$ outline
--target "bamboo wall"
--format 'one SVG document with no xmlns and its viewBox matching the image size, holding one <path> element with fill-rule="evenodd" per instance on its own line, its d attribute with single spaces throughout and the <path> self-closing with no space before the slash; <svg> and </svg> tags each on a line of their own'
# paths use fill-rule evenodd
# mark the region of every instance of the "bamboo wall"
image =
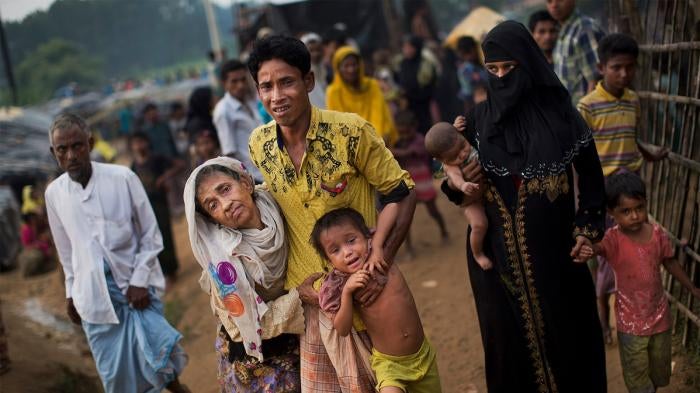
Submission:
<svg viewBox="0 0 700 393">
<path fill-rule="evenodd" d="M 676 256 L 696 286 L 700 286 L 700 37 L 700 0 L 607 0 L 606 12 L 609 32 L 619 32 L 633 35 L 640 45 L 640 54 L 635 86 L 641 101 L 640 141 L 651 145 L 668 147 L 671 151 L 669 158 L 660 162 L 645 164 L 642 174 L 646 182 L 649 199 L 649 211 L 653 219 L 665 228 L 676 246 Z M 665 274 L 664 283 L 667 295 L 673 305 L 674 333 L 680 336 L 682 344 L 700 352 L 700 301 L 693 298 L 670 274 Z"/>
</svg>

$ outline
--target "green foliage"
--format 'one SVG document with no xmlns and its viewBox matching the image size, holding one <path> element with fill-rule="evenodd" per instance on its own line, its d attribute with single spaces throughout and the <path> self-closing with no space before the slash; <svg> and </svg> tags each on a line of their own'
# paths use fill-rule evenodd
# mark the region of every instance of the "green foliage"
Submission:
<svg viewBox="0 0 700 393">
<path fill-rule="evenodd" d="M 48 99 L 56 89 L 74 81 L 83 88 L 96 87 L 102 80 L 101 74 L 102 63 L 98 58 L 88 55 L 78 45 L 62 39 L 57 38 L 51 40 L 40 46 L 32 53 L 24 59 L 16 69 L 17 80 L 20 99 L 20 103 L 25 104 L 35 103 Z"/>
<path fill-rule="evenodd" d="M 77 43 L 89 54 L 103 59 L 105 79 L 130 77 L 150 69 L 166 67 L 187 60 L 205 58 L 210 46 L 206 20 L 201 0 L 56 0 L 47 11 L 34 12 L 20 22 L 10 22 L 5 25 L 12 59 L 16 66 L 33 53 L 41 45 L 54 37 Z M 215 7 L 215 12 L 221 31 L 229 31 L 232 24 L 231 10 Z M 233 36 L 229 34 L 222 34 L 223 41 L 231 43 Z"/>
</svg>

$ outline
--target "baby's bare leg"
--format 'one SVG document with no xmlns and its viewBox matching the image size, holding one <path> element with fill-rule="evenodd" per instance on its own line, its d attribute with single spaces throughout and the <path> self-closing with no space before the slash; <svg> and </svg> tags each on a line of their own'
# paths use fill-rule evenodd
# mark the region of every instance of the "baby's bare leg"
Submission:
<svg viewBox="0 0 700 393">
<path fill-rule="evenodd" d="M 380 389 L 379 393 L 403 393 L 405 392 L 401 389 L 397 387 L 391 386 L 387 386 Z"/>
<path fill-rule="evenodd" d="M 470 242 L 471 248 L 475 259 L 480 266 L 485 270 L 491 269 L 493 265 L 491 260 L 483 253 L 483 243 L 488 227 L 488 223 L 484 208 L 481 203 L 473 203 L 465 206 L 465 215 L 467 218 L 471 227 Z"/>
</svg>

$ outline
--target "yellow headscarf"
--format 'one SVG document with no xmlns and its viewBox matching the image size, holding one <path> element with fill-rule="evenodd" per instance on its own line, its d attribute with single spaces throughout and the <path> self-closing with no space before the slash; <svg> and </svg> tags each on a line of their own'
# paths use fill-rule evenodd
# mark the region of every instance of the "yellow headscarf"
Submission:
<svg viewBox="0 0 700 393">
<path fill-rule="evenodd" d="M 33 198 L 32 195 L 33 190 L 33 186 L 29 185 L 25 185 L 22 190 L 22 200 L 21 213 L 24 214 L 31 214 L 29 213 L 39 214 L 43 205 L 43 201 L 40 197 L 38 198 Z"/>
<path fill-rule="evenodd" d="M 376 80 L 365 75 L 363 61 L 358 51 L 351 46 L 343 46 L 335 52 L 332 63 L 334 75 L 332 83 L 327 87 L 326 98 L 327 109 L 344 112 L 354 112 L 372 124 L 379 136 L 383 138 L 389 147 L 396 142 L 398 136 L 391 113 L 380 88 Z M 360 89 L 356 89 L 343 81 L 339 71 L 340 63 L 351 54 L 357 56 L 359 64 Z"/>
</svg>

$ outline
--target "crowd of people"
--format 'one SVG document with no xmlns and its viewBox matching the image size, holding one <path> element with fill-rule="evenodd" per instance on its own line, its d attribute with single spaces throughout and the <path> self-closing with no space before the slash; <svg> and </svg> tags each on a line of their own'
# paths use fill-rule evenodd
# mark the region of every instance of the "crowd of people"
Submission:
<svg viewBox="0 0 700 393">
<path fill-rule="evenodd" d="M 312 31 L 293 37 L 264 32 L 240 59 L 225 60 L 218 68 L 221 98 L 214 87 L 197 87 L 186 104 L 172 103 L 166 120 L 155 103 L 144 105 L 137 120 L 125 118 L 131 168 L 90 160 L 95 138 L 79 115 L 59 114 L 49 131 L 51 150 L 64 173 L 49 184 L 44 196 L 29 187 L 24 200 L 22 237 L 29 271 L 58 258 L 65 276 L 68 317 L 84 329 L 106 392 L 191 391 L 178 381 L 188 358 L 178 342 L 183 336 L 165 320 L 160 295 L 176 281 L 178 266 L 170 219 L 184 212 L 193 254 L 202 271 L 199 284 L 208 295 L 218 328 L 215 340 L 220 388 L 225 392 L 441 392 L 436 353 L 424 331 L 410 289 L 394 261 L 402 243 L 410 258 L 419 251 L 411 241 L 410 226 L 417 202 L 424 204 L 446 243 L 450 235 L 436 202 L 435 178 L 444 178 L 440 188 L 449 200 L 463 208 L 468 222 L 466 258 L 485 354 L 485 375 L 488 392 L 606 392 L 605 346 L 614 344 L 607 301 L 614 292 L 617 338 L 625 383 L 630 392 L 651 392 L 668 384 L 671 372 L 670 311 L 661 285 L 660 264 L 698 299 L 700 294 L 675 258 L 670 241 L 660 226 L 648 223 L 646 187 L 639 175 L 643 162 L 664 160 L 668 150 L 650 150 L 637 142 L 639 99 L 631 88 L 639 51 L 631 36 L 605 33 L 595 20 L 579 13 L 573 0 L 547 0 L 547 9 L 532 13 L 527 27 L 514 21 L 501 22 L 483 37 L 461 37 L 454 48 L 442 47 L 415 35 L 404 38 L 400 54 L 381 49 L 367 56 L 352 38 L 341 34 L 327 40 Z"/>
</svg>

